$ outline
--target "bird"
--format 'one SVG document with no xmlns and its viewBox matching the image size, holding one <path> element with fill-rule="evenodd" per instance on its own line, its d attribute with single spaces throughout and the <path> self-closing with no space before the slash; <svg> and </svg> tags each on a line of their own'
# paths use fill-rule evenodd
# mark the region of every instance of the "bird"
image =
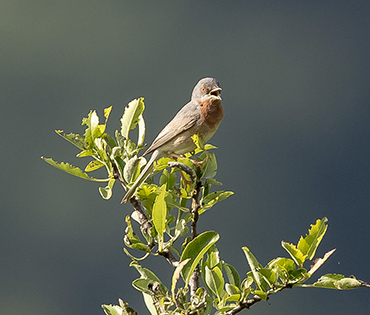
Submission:
<svg viewBox="0 0 370 315">
<path fill-rule="evenodd" d="M 199 80 L 192 91 L 191 100 L 185 105 L 181 109 L 157 136 L 149 148 L 144 152 L 143 156 L 152 153 L 151 157 L 141 173 L 123 198 L 121 203 L 127 202 L 135 193 L 137 188 L 148 178 L 152 171 L 154 162 L 165 156 L 179 156 L 197 149 L 192 137 L 193 135 L 198 134 L 206 143 L 214 135 L 220 124 L 223 118 L 223 108 L 221 102 L 221 87 L 218 81 L 213 78 L 207 77 Z"/>
</svg>

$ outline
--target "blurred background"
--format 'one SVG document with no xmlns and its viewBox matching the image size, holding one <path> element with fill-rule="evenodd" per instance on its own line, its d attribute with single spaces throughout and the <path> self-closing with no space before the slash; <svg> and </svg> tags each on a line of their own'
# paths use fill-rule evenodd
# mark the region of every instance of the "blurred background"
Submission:
<svg viewBox="0 0 370 315">
<path fill-rule="evenodd" d="M 3 314 L 82 314 L 103 314 L 100 304 L 116 303 L 120 296 L 141 314 L 148 314 L 140 294 L 130 284 L 139 274 L 128 266 L 129 259 L 123 252 L 124 217 L 131 212 L 130 205 L 120 205 L 123 190 L 117 184 L 112 199 L 106 202 L 99 196 L 97 184 L 73 177 L 51 167 L 40 159 L 42 155 L 81 166 L 88 160 L 75 159 L 77 149 L 56 135 L 54 129 L 83 133 L 81 120 L 93 108 L 103 117 L 103 108 L 114 105 L 107 128 L 110 134 L 120 127 L 119 120 L 126 104 L 134 98 L 145 96 L 147 133 L 146 141 L 150 143 L 161 129 L 189 99 L 193 87 L 202 76 L 213 76 L 221 82 L 225 116 L 220 128 L 210 142 L 218 147 L 218 180 L 224 183 L 223 188 L 236 193 L 200 218 L 199 231 L 214 230 L 222 234 L 218 245 L 222 259 L 234 265 L 242 276 L 249 270 L 241 246 L 248 246 L 263 265 L 276 256 L 286 256 L 279 241 L 296 242 L 318 218 L 329 217 L 329 228 L 316 256 L 320 257 L 333 248 L 338 249 L 312 279 L 329 272 L 355 276 L 360 279 L 370 282 L 370 105 L 370 1 L 175 1 L 1 0 L 0 5 L 1 166 L 1 218 L 0 303 Z M 273 296 L 269 301 L 256 304 L 249 312 L 255 314 L 367 314 L 370 307 L 370 289 L 346 291 L 296 288 Z M 169 283 L 171 267 L 159 258 L 152 269 Z"/>
</svg>

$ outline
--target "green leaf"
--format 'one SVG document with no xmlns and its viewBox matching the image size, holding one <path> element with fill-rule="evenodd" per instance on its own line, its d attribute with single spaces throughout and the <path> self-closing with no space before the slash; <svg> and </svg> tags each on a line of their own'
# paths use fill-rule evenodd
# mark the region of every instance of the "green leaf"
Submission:
<svg viewBox="0 0 370 315">
<path fill-rule="evenodd" d="M 99 124 L 99 118 L 95 110 L 94 111 L 90 111 L 87 118 L 83 118 L 82 121 L 82 125 L 87 125 L 87 127 L 84 134 L 86 144 L 87 144 L 90 149 L 94 146 L 94 140 L 102 135 L 104 132 Z"/>
<path fill-rule="evenodd" d="M 230 296 L 239 294 L 240 296 L 240 290 L 238 286 L 233 285 L 229 283 L 226 283 L 225 287 L 226 291 Z"/>
<path fill-rule="evenodd" d="M 132 283 L 133 287 L 138 290 L 151 296 L 152 292 L 148 287 L 153 283 L 153 281 L 149 279 L 137 278 L 139 279 L 135 279 Z"/>
<path fill-rule="evenodd" d="M 233 285 L 239 287 L 240 283 L 240 280 L 239 275 L 236 269 L 231 265 L 227 263 L 223 262 L 222 261 L 222 266 L 225 272 L 228 279 L 228 282 Z"/>
<path fill-rule="evenodd" d="M 317 220 L 315 224 L 310 227 L 308 235 L 307 234 L 305 238 L 301 237 L 298 243 L 297 247 L 303 254 L 307 256 L 309 260 L 312 260 L 319 245 L 327 229 L 327 218 L 324 217 L 322 220 Z"/>
<path fill-rule="evenodd" d="M 129 139 L 129 134 L 130 130 L 132 130 L 136 128 L 136 126 L 142 118 L 142 114 L 145 108 L 144 102 L 144 98 L 138 98 L 140 99 L 135 99 L 130 102 L 126 107 L 121 119 L 121 134 L 125 139 Z M 139 136 L 142 137 L 142 135 Z M 143 132 L 142 130 L 141 133 Z"/>
<path fill-rule="evenodd" d="M 154 302 L 152 296 L 145 293 L 143 293 L 144 303 L 145 301 L 146 306 L 149 311 L 151 315 L 158 315 L 158 313 L 154 305 Z"/>
<path fill-rule="evenodd" d="M 126 315 L 130 313 L 125 312 L 120 306 L 116 305 L 102 305 L 102 307 L 106 315 Z"/>
<path fill-rule="evenodd" d="M 109 107 L 104 109 L 104 116 L 106 119 L 106 123 L 108 119 L 112 109 L 112 106 Z"/>
<path fill-rule="evenodd" d="M 203 138 L 199 135 L 197 134 L 195 134 L 191 137 L 193 141 L 197 148 L 203 151 L 204 149 L 204 142 Z"/>
<path fill-rule="evenodd" d="M 137 178 L 139 176 L 141 167 L 147 163 L 146 159 L 143 157 L 138 158 L 135 156 L 129 160 L 126 164 L 124 168 L 123 174 L 124 180 L 128 183 L 133 183 Z"/>
<path fill-rule="evenodd" d="M 76 157 L 80 158 L 81 157 L 82 157 L 94 156 L 96 154 L 91 150 L 93 149 L 87 149 L 89 150 L 84 150 L 77 154 Z"/>
<path fill-rule="evenodd" d="M 153 207 L 152 218 L 153 216 L 153 224 L 158 234 L 160 240 L 158 245 L 159 247 L 159 251 L 163 250 L 162 249 L 163 239 L 163 234 L 166 228 L 167 206 L 166 201 L 165 203 L 166 189 L 166 185 L 162 185 L 160 188 L 160 192 L 155 201 Z"/>
<path fill-rule="evenodd" d="M 219 202 L 226 199 L 230 196 L 234 194 L 233 192 L 229 191 L 218 191 L 208 194 L 202 201 L 202 207 L 207 210 L 209 209 Z"/>
<path fill-rule="evenodd" d="M 120 147 L 118 147 L 116 142 L 114 138 L 111 136 L 107 134 L 104 134 L 103 138 L 109 146 L 111 149 L 116 148 L 118 148 L 115 150 L 120 150 Z"/>
<path fill-rule="evenodd" d="M 56 133 L 63 138 L 74 145 L 78 148 L 82 150 L 84 150 L 87 146 L 84 139 L 81 135 L 72 133 L 66 134 L 62 131 L 64 130 L 55 130 Z"/>
<path fill-rule="evenodd" d="M 189 230 L 189 229 L 186 224 L 186 221 L 183 219 L 181 219 L 176 223 L 175 230 L 173 238 L 176 239 L 179 237 L 180 237 L 187 234 Z"/>
<path fill-rule="evenodd" d="M 282 247 L 286 250 L 298 266 L 302 268 L 303 264 L 307 258 L 307 255 L 305 255 L 293 244 L 282 241 L 281 243 Z"/>
<path fill-rule="evenodd" d="M 210 179 L 216 176 L 217 172 L 217 162 L 216 157 L 214 153 L 205 152 L 207 161 L 206 162 L 205 168 L 202 173 L 201 179 Z"/>
<path fill-rule="evenodd" d="M 102 305 L 102 307 L 106 315 L 137 315 L 137 313 L 130 307 L 129 307 L 128 303 L 126 303 L 120 299 L 119 300 L 119 304 L 121 305 Z"/>
<path fill-rule="evenodd" d="M 318 279 L 318 281 L 311 285 L 301 285 L 304 287 L 316 287 L 333 289 L 342 290 L 348 289 L 352 289 L 360 287 L 368 286 L 363 282 L 353 277 L 345 277 L 344 275 L 334 274 L 326 274 Z"/>
<path fill-rule="evenodd" d="M 261 268 L 257 270 L 262 275 L 264 279 L 268 284 L 271 288 L 274 287 L 275 284 L 277 280 L 276 273 L 272 270 L 268 268 Z"/>
<path fill-rule="evenodd" d="M 130 217 L 128 216 L 127 215 L 125 219 L 127 226 L 125 230 L 124 242 L 127 247 L 136 249 L 147 252 L 149 251 L 148 247 L 143 243 L 133 230 Z M 145 273 L 145 276 L 142 277 L 149 278 Z M 136 267 L 136 264 L 132 266 Z M 138 267 L 140 270 L 144 269 L 143 268 L 141 269 Z M 150 278 L 153 280 L 154 277 Z"/>
<path fill-rule="evenodd" d="M 83 179 L 92 181 L 101 182 L 109 181 L 111 179 L 98 179 L 91 177 L 86 173 L 84 172 L 79 168 L 72 165 L 68 163 L 61 162 L 61 163 L 55 161 L 51 158 L 40 157 L 44 160 L 44 161 L 53 166 L 69 174 L 79 177 Z"/>
<path fill-rule="evenodd" d="M 254 292 L 253 293 L 258 296 L 263 300 L 266 301 L 268 296 L 266 292 L 259 290 L 254 290 Z"/>
<path fill-rule="evenodd" d="M 130 263 L 130 267 L 134 267 L 139 273 L 141 278 L 143 279 L 147 279 L 151 280 L 151 283 L 158 283 L 159 285 L 159 290 L 162 294 L 166 294 L 166 293 L 168 290 L 162 283 L 158 277 L 150 270 L 146 268 L 143 268 L 137 261 L 133 261 Z"/>
<path fill-rule="evenodd" d="M 85 168 L 85 172 L 90 172 L 98 169 L 104 166 L 104 162 L 103 164 L 102 162 L 98 160 L 94 160 L 90 162 Z"/>
<path fill-rule="evenodd" d="M 138 139 L 137 144 L 140 148 L 144 143 L 145 137 L 145 130 L 146 130 L 145 126 L 145 122 L 143 116 L 141 115 L 139 120 L 138 123 Z"/>
<path fill-rule="evenodd" d="M 266 292 L 268 288 L 268 284 L 267 283 L 259 272 L 258 270 L 262 268 L 262 266 L 257 260 L 247 247 L 242 247 L 242 249 L 246 257 L 252 273 L 255 282 L 258 289 L 264 292 Z"/>
<path fill-rule="evenodd" d="M 290 259 L 278 257 L 269 262 L 267 266 L 284 282 L 282 283 L 287 283 L 291 279 L 291 275 L 296 269 L 296 267 L 294 261 Z"/>
<path fill-rule="evenodd" d="M 115 182 L 115 179 L 110 179 L 107 186 L 105 187 L 99 187 L 99 192 L 103 199 L 107 200 L 111 198 L 112 194 L 112 189 Z"/>
<path fill-rule="evenodd" d="M 216 295 L 219 300 L 222 294 L 224 285 L 224 281 L 221 269 L 217 266 L 211 269 L 206 266 L 205 267 L 205 281 L 208 287 L 212 292 L 215 296 Z"/>
<path fill-rule="evenodd" d="M 176 177 L 176 173 L 171 173 L 166 169 L 164 169 L 161 176 L 159 181 L 159 185 L 161 186 L 164 184 L 166 184 L 166 188 L 167 190 L 172 189 L 172 188 L 175 184 Z"/>
<path fill-rule="evenodd" d="M 207 252 L 207 266 L 211 269 L 213 269 L 217 264 L 218 266 L 220 262 L 219 253 L 219 252 L 216 246 L 214 245 L 213 244 Z"/>
<path fill-rule="evenodd" d="M 183 268 L 190 260 L 190 258 L 187 259 L 179 263 L 174 272 L 172 278 L 172 282 L 171 291 L 173 299 L 175 300 L 175 292 L 176 284 L 180 276 L 181 272 Z"/>
<path fill-rule="evenodd" d="M 188 285 L 191 275 L 201 259 L 211 246 L 216 243 L 219 238 L 219 234 L 213 231 L 206 231 L 199 235 L 187 244 L 179 261 L 183 261 L 191 257 L 191 261 L 185 265 L 182 271 L 182 275 L 185 280 L 186 285 Z"/>
</svg>

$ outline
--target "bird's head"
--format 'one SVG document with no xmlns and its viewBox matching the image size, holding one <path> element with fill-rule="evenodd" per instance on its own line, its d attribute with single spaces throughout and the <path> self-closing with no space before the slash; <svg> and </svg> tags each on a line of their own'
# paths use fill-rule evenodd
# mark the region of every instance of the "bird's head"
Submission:
<svg viewBox="0 0 370 315">
<path fill-rule="evenodd" d="M 197 84 L 194 88 L 192 94 L 192 101 L 197 101 L 197 102 L 206 100 L 207 99 L 214 99 L 221 100 L 221 92 L 222 88 L 221 88 L 219 83 L 216 79 L 212 78 L 202 78 Z"/>
</svg>

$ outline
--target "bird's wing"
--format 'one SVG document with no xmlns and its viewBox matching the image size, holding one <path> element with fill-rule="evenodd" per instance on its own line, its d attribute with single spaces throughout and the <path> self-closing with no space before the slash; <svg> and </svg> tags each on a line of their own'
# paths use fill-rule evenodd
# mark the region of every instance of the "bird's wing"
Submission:
<svg viewBox="0 0 370 315">
<path fill-rule="evenodd" d="M 201 115 L 199 105 L 193 102 L 188 102 L 176 115 L 163 129 L 158 135 L 152 144 L 144 154 L 148 154 L 159 148 L 161 146 L 171 140 L 177 136 L 182 132 L 194 126 L 196 122 L 200 119 Z"/>
</svg>

